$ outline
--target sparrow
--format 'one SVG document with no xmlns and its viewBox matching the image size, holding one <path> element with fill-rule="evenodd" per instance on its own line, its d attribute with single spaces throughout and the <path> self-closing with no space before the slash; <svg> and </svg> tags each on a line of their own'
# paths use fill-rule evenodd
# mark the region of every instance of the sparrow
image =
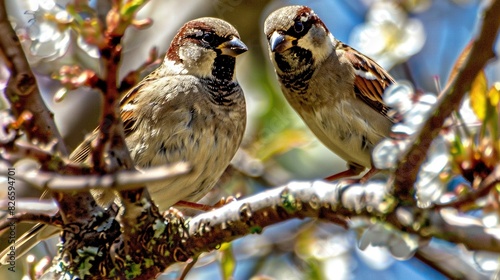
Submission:
<svg viewBox="0 0 500 280">
<path fill-rule="evenodd" d="M 187 162 L 191 167 L 191 172 L 160 183 L 147 184 L 147 188 L 153 200 L 163 212 L 179 201 L 196 202 L 209 192 L 221 176 L 235 154 L 242 140 L 246 124 L 246 105 L 243 91 L 235 78 L 235 67 L 236 57 L 248 50 L 234 27 L 223 20 L 205 17 L 193 20 L 186 23 L 181 27 L 173 39 L 161 65 L 123 96 L 120 103 L 120 113 L 123 120 L 126 144 L 137 167 L 143 169 L 153 166 L 182 162 Z M 97 136 L 97 128 L 70 156 L 71 161 L 84 163 L 89 162 L 92 142 Z M 45 232 L 43 239 L 51 235 L 46 226 L 38 224 L 29 232 L 20 238 L 16 244 L 16 249 L 37 234 Z M 110 202 L 108 196 L 100 196 L 98 191 L 94 196 L 99 204 L 104 205 Z M 25 243 L 25 248 L 30 249 L 33 245 Z M 0 254 L 5 257 L 7 250 Z M 17 257 L 22 254 L 18 250 Z"/>
<path fill-rule="evenodd" d="M 126 94 L 120 102 L 121 117 L 123 121 L 126 143 L 136 166 L 144 169 L 149 167 L 185 161 L 193 168 L 189 174 L 177 177 L 165 182 L 151 184 L 147 186 L 149 193 L 162 212 L 179 201 L 195 202 L 209 192 L 221 176 L 235 154 L 242 140 L 246 124 L 246 108 L 244 94 L 235 77 L 235 58 L 248 50 L 234 27 L 225 21 L 214 18 L 201 18 L 187 22 L 182 26 L 172 41 L 163 63 Z M 88 160 L 91 148 L 91 142 L 98 136 L 95 132 L 75 150 L 70 157 L 75 161 L 80 162 Z"/>
<path fill-rule="evenodd" d="M 390 108 L 382 100 L 383 90 L 396 81 L 376 62 L 335 38 L 313 10 L 305 6 L 286 6 L 271 13 L 265 21 L 264 29 L 269 45 L 269 53 L 283 93 L 289 103 L 315 135 L 323 144 L 347 162 L 347 170 L 326 178 L 328 181 L 358 175 L 367 168 L 371 169 L 362 179 L 368 178 L 378 171 L 371 165 L 371 153 L 375 145 L 389 134 L 394 121 L 388 114 Z"/>
</svg>

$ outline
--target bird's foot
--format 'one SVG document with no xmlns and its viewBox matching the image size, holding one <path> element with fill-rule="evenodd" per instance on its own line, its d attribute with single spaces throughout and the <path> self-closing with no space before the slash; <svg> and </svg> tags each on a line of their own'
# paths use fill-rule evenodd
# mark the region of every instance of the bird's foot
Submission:
<svg viewBox="0 0 500 280">
<path fill-rule="evenodd" d="M 363 175 L 363 176 L 360 180 L 359 179 L 360 183 L 364 183 L 366 182 L 373 176 L 381 170 L 374 168 L 376 167 L 372 167 L 367 173 Z"/>
<path fill-rule="evenodd" d="M 344 178 L 352 177 L 357 175 L 360 173 L 356 170 L 350 169 L 343 171 L 324 178 L 324 180 L 329 181 L 333 181 L 338 180 Z M 357 181 L 358 180 L 352 179 L 353 181 Z"/>
<path fill-rule="evenodd" d="M 339 180 L 339 179 L 351 177 L 359 175 L 360 171 L 353 169 L 349 169 L 336 174 L 335 174 L 325 178 L 324 180 L 328 181 L 332 181 Z M 376 174 L 379 170 L 373 167 L 369 170 L 369 171 L 360 178 L 358 179 L 349 179 L 350 182 L 355 183 L 355 182 L 364 183 L 369 180 L 372 176 Z"/>
<path fill-rule="evenodd" d="M 202 204 L 196 203 L 195 202 L 183 201 L 181 200 L 174 204 L 174 208 L 175 207 L 187 208 L 197 210 L 204 211 L 206 212 L 214 209 L 214 207 L 209 205 Z"/>
<path fill-rule="evenodd" d="M 191 209 L 203 211 L 207 212 L 221 207 L 232 202 L 237 200 L 234 196 L 230 196 L 226 198 L 222 197 L 219 202 L 215 203 L 213 206 L 209 205 L 192 202 L 184 201 L 180 201 L 175 204 L 174 207 L 190 208 Z"/>
</svg>

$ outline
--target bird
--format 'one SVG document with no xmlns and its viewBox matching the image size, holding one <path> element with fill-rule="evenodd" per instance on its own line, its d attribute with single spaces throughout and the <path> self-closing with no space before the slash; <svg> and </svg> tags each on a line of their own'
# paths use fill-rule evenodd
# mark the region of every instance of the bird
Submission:
<svg viewBox="0 0 500 280">
<path fill-rule="evenodd" d="M 185 161 L 193 168 L 189 174 L 173 178 L 165 182 L 154 183 L 147 186 L 149 193 L 158 206 L 160 211 L 164 211 L 179 201 L 196 202 L 211 190 L 229 164 L 242 140 L 246 124 L 246 108 L 244 94 L 235 77 L 235 58 L 248 50 L 234 27 L 225 21 L 219 19 L 206 17 L 187 22 L 174 37 L 162 64 L 127 93 L 120 102 L 120 113 L 123 121 L 126 143 L 136 167 L 143 168 Z M 95 132 L 72 153 L 71 158 L 77 162 L 84 162 L 89 159 L 92 141 L 98 136 Z M 100 205 L 110 200 L 104 196 Z"/>
<path fill-rule="evenodd" d="M 135 164 L 139 169 L 180 162 L 188 162 L 192 172 L 158 183 L 147 184 L 147 188 L 153 201 L 157 204 L 160 211 L 164 211 L 180 201 L 196 202 L 211 190 L 226 169 L 241 143 L 246 125 L 246 104 L 243 90 L 236 79 L 235 70 L 236 57 L 248 50 L 235 28 L 227 22 L 217 18 L 205 17 L 192 20 L 184 24 L 175 35 L 161 65 L 147 76 L 122 97 L 120 104 L 120 114 L 123 122 L 126 145 Z M 70 157 L 73 162 L 82 163 L 89 162 L 92 142 L 98 136 L 97 129 L 74 150 Z M 46 225 L 37 224 L 32 230 L 19 238 L 16 244 L 18 251 L 24 243 L 25 248 L 17 252 L 17 258 L 34 245 L 28 242 L 32 237 L 45 231 Z M 97 202 L 104 205 L 109 202 L 106 196 L 95 196 Z M 0 253 L 2 264 L 4 262 L 7 251 Z M 51 234 L 46 230 L 43 239 Z M 35 239 L 33 243 L 38 243 L 41 239 Z"/>
<path fill-rule="evenodd" d="M 347 170 L 327 177 L 330 181 L 358 175 L 369 167 L 369 171 L 360 180 L 366 180 L 378 171 L 372 166 L 371 153 L 375 145 L 389 135 L 394 120 L 390 115 L 390 108 L 383 102 L 382 95 L 385 89 L 396 82 L 391 75 L 373 60 L 346 44 L 335 38 L 324 23 L 312 9 L 306 6 L 286 6 L 271 13 L 264 22 L 264 30 L 268 43 L 270 58 L 274 67 L 282 92 L 288 102 L 317 138 L 328 148 L 347 162 Z"/>
</svg>

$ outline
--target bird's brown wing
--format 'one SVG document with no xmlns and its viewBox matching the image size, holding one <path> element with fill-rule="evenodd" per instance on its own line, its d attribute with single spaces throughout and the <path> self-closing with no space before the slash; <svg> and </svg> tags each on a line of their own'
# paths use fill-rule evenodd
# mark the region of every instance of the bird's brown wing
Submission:
<svg viewBox="0 0 500 280">
<path fill-rule="evenodd" d="M 378 111 L 383 115 L 392 121 L 392 119 L 388 114 L 389 108 L 383 101 L 382 96 L 384 91 L 387 87 L 395 82 L 388 72 L 371 59 L 367 57 L 345 44 L 341 44 L 337 47 L 337 51 L 342 52 L 344 57 L 349 61 L 350 61 L 356 71 L 356 74 L 354 82 L 354 90 L 358 98 L 359 98 L 371 107 Z"/>
<path fill-rule="evenodd" d="M 86 137 L 82 143 L 71 153 L 70 158 L 72 162 L 78 163 L 82 163 L 86 161 L 90 153 L 91 149 L 91 144 L 93 140 L 97 137 L 97 127 L 90 135 Z"/>
<path fill-rule="evenodd" d="M 131 133 L 134 126 L 136 122 L 136 115 L 132 109 L 134 104 L 135 96 L 140 93 L 145 81 L 149 78 L 147 77 L 125 95 L 123 97 L 120 102 L 120 115 L 123 122 L 125 138 Z M 70 158 L 73 162 L 80 163 L 85 162 L 88 158 L 90 154 L 91 150 L 91 144 L 96 138 L 98 134 L 98 127 L 71 153 Z M 125 105 L 131 105 L 129 107 Z"/>
</svg>

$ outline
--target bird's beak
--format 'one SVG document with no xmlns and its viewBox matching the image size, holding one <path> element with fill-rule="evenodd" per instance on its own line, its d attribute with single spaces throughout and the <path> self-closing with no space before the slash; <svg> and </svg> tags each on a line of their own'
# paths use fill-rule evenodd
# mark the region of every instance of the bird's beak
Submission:
<svg viewBox="0 0 500 280">
<path fill-rule="evenodd" d="M 269 44 L 270 46 L 271 52 L 282 52 L 294 46 L 292 42 L 296 39 L 294 37 L 287 35 L 281 34 L 276 31 L 274 31 L 269 40 Z"/>
<path fill-rule="evenodd" d="M 241 40 L 236 37 L 232 37 L 232 39 L 223 43 L 218 46 L 217 45 L 217 49 L 220 49 L 223 55 L 226 55 L 235 57 L 249 50 L 248 49 L 247 47 Z"/>
</svg>

